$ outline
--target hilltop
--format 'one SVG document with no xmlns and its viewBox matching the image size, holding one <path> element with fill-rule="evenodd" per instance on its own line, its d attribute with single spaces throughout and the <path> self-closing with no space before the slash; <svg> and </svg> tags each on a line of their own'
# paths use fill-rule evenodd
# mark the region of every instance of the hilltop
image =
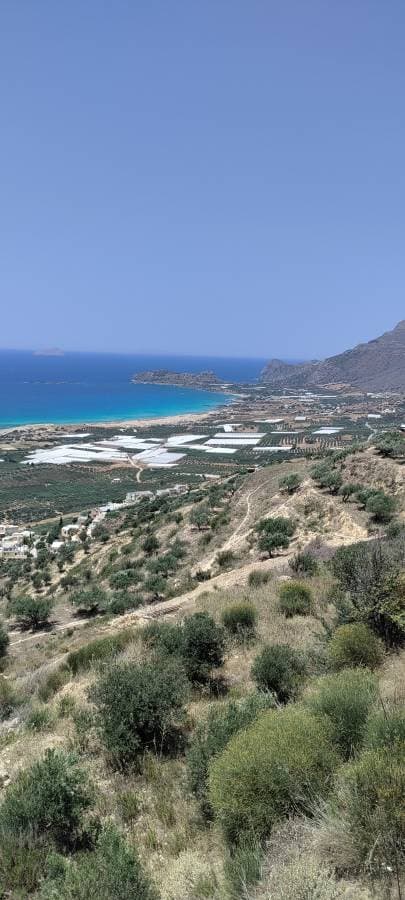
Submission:
<svg viewBox="0 0 405 900">
<path fill-rule="evenodd" d="M 394 329 L 373 340 L 326 359 L 302 364 L 289 364 L 277 359 L 270 360 L 262 372 L 261 380 L 275 387 L 312 387 L 316 386 L 351 387 L 366 391 L 401 391 L 405 389 L 405 320 L 401 320 Z"/>
</svg>

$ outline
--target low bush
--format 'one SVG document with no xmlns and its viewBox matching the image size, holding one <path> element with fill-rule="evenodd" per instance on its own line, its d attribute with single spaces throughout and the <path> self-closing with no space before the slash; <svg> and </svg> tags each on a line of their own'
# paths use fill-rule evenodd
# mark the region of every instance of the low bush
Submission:
<svg viewBox="0 0 405 900">
<path fill-rule="evenodd" d="M 225 645 L 225 634 L 224 629 L 216 624 L 214 620 L 208 613 L 201 612 L 185 618 L 181 625 L 175 625 L 168 623 L 152 623 L 143 630 L 143 639 L 160 654 L 178 657 L 190 681 L 197 684 L 206 681 L 210 676 L 213 669 L 223 665 Z"/>
<path fill-rule="evenodd" d="M 43 758 L 18 774 L 16 781 L 7 788 L 0 809 L 0 834 L 6 834 L 20 842 L 44 839 L 61 849 L 68 849 L 74 847 L 81 836 L 83 828 L 83 814 L 90 806 L 93 796 L 93 792 L 83 769 L 78 766 L 76 755 L 48 749 Z"/>
<path fill-rule="evenodd" d="M 9 643 L 9 638 L 8 633 L 4 624 L 0 619 L 0 660 L 6 655 Z"/>
<path fill-rule="evenodd" d="M 86 644 L 82 647 L 69 653 L 67 659 L 67 665 L 74 675 L 87 670 L 95 663 L 102 661 L 109 660 L 125 649 L 130 642 L 137 640 L 139 634 L 133 629 L 126 629 L 119 632 L 115 635 L 98 638 Z"/>
<path fill-rule="evenodd" d="M 11 683 L 0 673 L 0 722 L 8 718 L 11 714 L 17 704 L 17 699 L 15 691 Z"/>
<path fill-rule="evenodd" d="M 46 880 L 39 894 L 38 900 L 92 900 L 96 897 L 100 900 L 158 900 L 158 895 L 144 871 L 133 847 L 128 844 L 118 830 L 111 824 L 107 824 L 101 829 L 94 852 L 82 854 L 75 860 L 69 861 L 60 860 L 57 873 Z"/>
<path fill-rule="evenodd" d="M 335 744 L 345 758 L 349 758 L 361 745 L 364 737 L 368 715 L 377 696 L 377 682 L 375 677 L 368 669 L 357 668 L 353 669 L 345 669 L 335 674 L 323 676 L 314 683 L 312 695 L 308 698 L 308 705 L 315 714 L 328 717 L 332 726 L 332 733 Z"/>
<path fill-rule="evenodd" d="M 187 676 L 194 683 L 204 682 L 209 678 L 213 669 L 222 666 L 224 661 L 225 643 L 225 634 L 223 628 L 215 623 L 213 619 L 208 613 L 200 612 L 185 618 L 182 627 L 181 656 Z"/>
<path fill-rule="evenodd" d="M 69 669 L 66 663 L 62 663 L 59 667 L 50 672 L 39 684 L 38 691 L 38 696 L 41 701 L 46 703 L 69 681 L 70 675 Z"/>
<path fill-rule="evenodd" d="M 363 666 L 371 670 L 375 669 L 381 664 L 383 657 L 383 647 L 381 642 L 368 626 L 363 623 L 351 623 L 337 627 L 332 636 L 328 648 L 328 656 L 331 667 L 336 670 L 351 667 Z"/>
<path fill-rule="evenodd" d="M 341 488 L 343 484 L 343 479 L 341 474 L 338 470 L 334 468 L 330 461 L 326 460 L 326 461 L 321 462 L 314 467 L 311 472 L 312 477 L 320 488 L 324 488 L 333 494 L 337 493 Z"/>
<path fill-rule="evenodd" d="M 256 629 L 257 620 L 258 616 L 256 608 L 250 602 L 242 602 L 233 605 L 224 610 L 222 614 L 222 624 L 231 635 L 241 637 L 245 637 L 252 636 Z"/>
<path fill-rule="evenodd" d="M 399 880 L 405 861 L 405 821 L 403 801 L 405 794 L 405 768 L 403 764 L 403 753 L 391 750 L 371 750 L 364 752 L 353 762 L 343 767 L 338 774 L 335 788 L 323 816 L 321 835 L 323 843 L 339 868 L 355 874 L 385 876 L 392 871 Z"/>
<path fill-rule="evenodd" d="M 372 515 L 373 520 L 377 523 L 385 524 L 390 522 L 393 517 L 396 507 L 395 499 L 381 491 L 375 493 L 367 499 L 366 506 L 366 511 Z"/>
<path fill-rule="evenodd" d="M 91 697 L 98 711 L 100 731 L 104 745 L 113 762 L 118 766 L 126 767 L 130 765 L 139 763 L 139 758 L 146 750 L 165 751 L 171 746 L 185 714 L 184 705 L 187 694 L 187 682 L 183 671 L 176 660 L 166 660 L 140 664 L 130 663 L 117 663 L 104 673 L 91 691 Z"/>
<path fill-rule="evenodd" d="M 404 559 L 404 542 L 401 537 L 396 541 L 379 541 L 361 542 L 338 549 L 332 560 L 332 572 L 339 580 L 342 591 L 349 592 L 348 614 L 344 620 L 361 621 L 367 624 L 390 647 L 401 646 L 405 641 L 405 577 L 403 573 Z"/>
<path fill-rule="evenodd" d="M 369 716 L 366 727 L 364 744 L 367 749 L 379 750 L 386 748 L 405 748 L 405 711 L 402 706 L 393 706 L 393 707 L 376 711 Z"/>
<path fill-rule="evenodd" d="M 187 755 L 187 762 L 190 787 L 198 799 L 205 815 L 210 815 L 212 811 L 208 799 L 208 775 L 210 761 L 223 750 L 233 735 L 250 725 L 264 709 L 268 708 L 272 703 L 271 696 L 254 692 L 245 699 L 238 701 L 231 701 L 217 706 L 213 706 L 204 720 L 199 722 L 192 737 Z"/>
<path fill-rule="evenodd" d="M 20 596 L 11 602 L 10 607 L 10 611 L 15 617 L 17 622 L 22 628 L 36 630 L 48 624 L 49 620 L 54 604 L 53 598 L 45 597 L 35 598 L 27 595 L 25 596 Z"/>
<path fill-rule="evenodd" d="M 209 569 L 198 569 L 195 574 L 197 581 L 201 582 L 205 581 L 210 580 L 211 576 L 211 570 Z"/>
<path fill-rule="evenodd" d="M 301 485 L 303 480 L 302 476 L 297 473 L 292 473 L 287 475 L 280 479 L 279 484 L 280 490 L 284 491 L 290 495 L 295 493 Z"/>
<path fill-rule="evenodd" d="M 292 617 L 295 615 L 307 615 L 310 613 L 312 604 L 312 593 L 308 587 L 300 582 L 296 581 L 292 581 L 281 586 L 279 592 L 279 610 L 288 618 Z"/>
<path fill-rule="evenodd" d="M 270 579 L 270 572 L 265 570 L 257 569 L 253 569 L 249 574 L 248 579 L 248 583 L 250 587 L 257 588 L 267 583 Z"/>
<path fill-rule="evenodd" d="M 218 564 L 220 568 L 225 568 L 230 565 L 231 565 L 235 558 L 234 552 L 230 550 L 224 550 L 218 552 L 216 558 Z"/>
<path fill-rule="evenodd" d="M 301 812 L 309 813 L 315 797 L 325 792 L 337 760 L 330 734 L 330 726 L 327 719 L 315 716 L 308 710 L 292 706 L 281 710 L 263 712 L 250 727 L 233 737 L 221 755 L 214 758 L 210 766 L 209 793 L 210 802 L 222 825 L 229 841 L 234 844 L 239 843 L 247 837 L 263 840 L 268 837 L 275 823 L 290 814 Z"/>
<path fill-rule="evenodd" d="M 54 717 L 50 709 L 46 706 L 39 706 L 39 705 L 32 708 L 26 720 L 26 726 L 29 730 L 37 732 L 43 731 L 51 727 L 54 721 Z"/>
<path fill-rule="evenodd" d="M 318 572 L 318 563 L 310 553 L 306 552 L 299 552 L 292 557 L 292 558 L 289 562 L 289 566 L 296 575 L 303 577 L 310 577 L 316 575 Z"/>
<path fill-rule="evenodd" d="M 297 694 L 305 674 L 305 664 L 301 656 L 292 648 L 287 645 L 274 644 L 265 646 L 255 659 L 252 666 L 251 675 L 260 691 L 267 691 L 273 694 L 279 703 L 285 703 L 294 698 Z"/>
<path fill-rule="evenodd" d="M 182 653 L 182 629 L 180 625 L 162 621 L 152 621 L 143 628 L 141 635 L 143 642 L 159 654 L 159 658 L 163 655 L 181 657 Z"/>
<path fill-rule="evenodd" d="M 124 590 L 121 590 L 114 593 L 111 597 L 108 608 L 108 611 L 114 615 L 120 615 L 128 611 L 137 609 L 144 604 L 144 598 L 139 594 L 128 592 Z"/>
<path fill-rule="evenodd" d="M 108 594 L 98 586 L 95 585 L 90 588 L 77 591 L 70 596 L 70 602 L 81 612 L 91 615 L 100 612 L 106 611 L 109 601 Z"/>
</svg>

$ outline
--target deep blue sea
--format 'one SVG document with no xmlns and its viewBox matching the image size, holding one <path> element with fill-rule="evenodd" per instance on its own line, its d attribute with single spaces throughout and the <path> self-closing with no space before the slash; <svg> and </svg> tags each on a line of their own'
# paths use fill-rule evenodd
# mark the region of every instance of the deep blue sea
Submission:
<svg viewBox="0 0 405 900">
<path fill-rule="evenodd" d="M 175 371 L 196 372 L 211 369 L 224 381 L 241 382 L 255 382 L 266 360 L 204 357 L 191 357 L 86 353 L 67 353 L 62 356 L 35 356 L 32 352 L 0 350 L 0 427 L 32 423 L 85 423 L 137 418 L 152 418 L 167 415 L 205 411 L 232 400 L 231 395 L 167 386 L 133 384 L 130 379 L 136 372 L 165 368 Z"/>
</svg>

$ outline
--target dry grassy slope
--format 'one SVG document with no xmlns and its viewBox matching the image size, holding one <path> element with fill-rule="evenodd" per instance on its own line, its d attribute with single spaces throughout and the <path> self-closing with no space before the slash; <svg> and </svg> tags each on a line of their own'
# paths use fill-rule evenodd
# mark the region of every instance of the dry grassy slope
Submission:
<svg viewBox="0 0 405 900">
<path fill-rule="evenodd" d="M 176 536 L 186 541 L 189 553 L 184 565 L 194 572 L 198 569 L 211 569 L 213 576 L 210 581 L 201 583 L 196 588 L 160 604 L 152 604 L 134 613 L 126 615 L 106 626 L 101 621 L 99 627 L 101 634 L 106 627 L 117 630 L 141 619 L 169 615 L 180 607 L 191 608 L 199 596 L 205 592 L 246 584 L 251 571 L 258 567 L 277 573 L 288 572 L 288 559 L 315 539 L 329 546 L 338 546 L 367 538 L 366 515 L 359 513 L 354 504 L 344 504 L 339 497 L 334 497 L 319 490 L 308 476 L 311 463 L 299 460 L 258 470 L 246 479 L 231 502 L 231 523 L 215 533 L 214 548 L 211 543 L 208 550 L 202 546 L 200 533 L 190 528 L 187 513 L 192 506 L 183 509 L 184 521 L 178 526 Z M 270 560 L 261 560 L 255 542 L 251 540 L 255 523 L 264 516 L 289 516 L 296 522 L 296 531 L 289 550 Z M 107 544 L 94 544 L 85 560 L 86 567 L 91 567 L 95 574 L 99 574 L 112 549 L 120 550 L 130 539 L 128 532 L 113 535 Z M 59 572 L 52 587 L 58 598 L 55 617 L 57 629 L 82 628 L 84 623 L 74 617 L 66 593 L 58 589 Z M 53 635 L 48 632 L 36 635 L 21 635 L 16 632 L 11 635 L 13 653 L 26 656 L 27 650 L 42 641 L 52 643 Z M 279 492 L 279 480 L 288 472 L 299 472 L 305 479 L 296 494 L 289 496 Z M 231 570 L 221 571 L 216 563 L 217 553 L 222 550 L 231 550 L 236 554 Z M 360 461 L 354 456 L 354 462 L 363 469 L 357 476 L 367 484 L 368 472 L 366 463 L 380 460 L 362 453 Z M 158 532 L 162 547 L 173 531 L 173 523 L 160 528 Z"/>
<path fill-rule="evenodd" d="M 367 538 L 366 517 L 359 514 L 355 506 L 343 504 L 339 497 L 334 497 L 319 490 L 308 476 L 309 464 L 301 461 L 294 464 L 290 463 L 287 472 L 298 472 L 305 477 L 299 490 L 294 495 L 289 496 L 279 491 L 279 480 L 285 472 L 273 467 L 269 477 L 268 470 L 260 470 L 245 482 L 235 498 L 233 506 L 232 521 L 228 530 L 229 536 L 215 553 L 210 552 L 199 564 L 201 568 L 208 569 L 215 565 L 216 554 L 219 550 L 232 550 L 245 560 L 247 555 L 258 558 L 258 554 L 249 548 L 249 539 L 256 523 L 262 518 L 280 516 L 292 518 L 296 524 L 296 531 L 287 556 L 304 546 L 316 537 L 331 546 L 337 546 Z"/>
<path fill-rule="evenodd" d="M 231 544 L 240 556 L 234 569 L 219 574 L 190 592 L 110 621 L 94 620 L 75 633 L 36 636 L 18 650 L 13 648 L 7 674 L 11 677 L 19 676 L 19 685 L 35 687 L 36 681 L 70 650 L 100 636 L 114 633 L 156 615 L 179 619 L 194 609 L 206 609 L 218 620 L 225 607 L 246 596 L 246 583 L 250 570 L 258 568 L 271 570 L 275 577 L 264 587 L 249 590 L 249 596 L 259 612 L 258 639 L 254 644 L 232 645 L 224 667 L 233 696 L 241 696 L 251 689 L 250 671 L 253 658 L 265 642 L 286 643 L 299 650 L 313 649 L 322 639 L 323 629 L 318 614 L 325 620 L 334 615 L 327 601 L 330 578 L 328 573 L 309 580 L 314 597 L 314 615 L 286 620 L 278 611 L 278 576 L 288 572 L 287 557 L 319 535 L 323 542 L 334 545 L 366 537 L 366 516 L 358 513 L 356 507 L 319 491 L 307 476 L 298 492 L 290 498 L 279 492 L 278 482 L 283 472 L 280 467 L 259 471 L 246 481 L 232 502 L 232 522 L 220 533 L 224 546 Z M 193 897 L 207 896 L 214 900 L 224 900 L 223 883 L 224 845 L 218 829 L 202 829 L 195 802 L 187 790 L 185 768 L 183 760 L 148 759 L 144 775 L 124 777 L 109 770 L 97 742 L 87 743 L 87 734 L 78 735 L 70 713 L 61 714 L 61 702 L 68 698 L 81 708 L 87 704 L 87 688 L 98 675 L 96 669 L 71 679 L 48 704 L 51 716 L 48 728 L 36 733 L 20 725 L 7 745 L 0 744 L 0 788 L 21 769 L 40 756 L 48 746 L 76 747 L 82 755 L 82 761 L 98 786 L 98 810 L 102 816 L 112 816 L 125 827 L 161 891 L 162 900 L 189 900 Z M 317 856 L 307 833 L 286 833 L 274 834 L 260 884 L 246 894 L 246 900 L 291 899 L 291 884 L 297 883 L 297 896 L 306 880 L 322 871 L 322 860 Z M 288 552 L 272 560 L 259 560 L 257 550 L 246 541 L 256 521 L 266 515 L 288 515 L 297 522 L 296 535 Z M 382 670 L 381 689 L 382 697 L 398 696 L 399 684 L 404 685 L 405 657 L 399 654 L 387 661 Z M 315 894 L 328 900 L 369 900 L 370 894 L 361 886 L 340 880 L 338 889 L 325 873 L 325 892 Z M 196 696 L 189 708 L 189 716 L 195 721 L 205 714 L 210 700 L 203 696 Z M 137 799 L 138 811 L 132 822 L 123 817 L 124 802 L 131 791 Z M 367 483 L 376 458 L 367 453 L 355 464 L 363 467 L 361 480 Z M 144 651 L 140 643 L 135 640 L 124 652 L 123 657 L 139 659 Z M 194 892 L 200 878 L 200 884 L 218 885 L 204 895 Z M 203 553 L 197 533 L 192 553 Z M 99 565 L 109 545 L 94 553 Z M 189 525 L 182 522 L 179 532 L 185 536 Z M 126 542 L 129 536 L 117 536 L 117 543 Z M 287 471 L 297 471 L 299 466 L 290 464 Z M 403 486 L 399 481 L 397 488 L 399 495 Z"/>
<path fill-rule="evenodd" d="M 405 509 L 405 468 L 397 461 L 379 456 L 373 448 L 369 448 L 363 452 L 349 455 L 343 464 L 342 473 L 345 481 L 356 482 L 375 488 L 383 490 L 396 497 L 399 509 L 403 516 Z"/>
</svg>

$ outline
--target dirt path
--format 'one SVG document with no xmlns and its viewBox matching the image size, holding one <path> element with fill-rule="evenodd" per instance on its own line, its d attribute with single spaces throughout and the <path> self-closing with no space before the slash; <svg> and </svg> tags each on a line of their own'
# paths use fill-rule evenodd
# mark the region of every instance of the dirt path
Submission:
<svg viewBox="0 0 405 900">
<path fill-rule="evenodd" d="M 251 501 L 254 496 L 261 491 L 265 491 L 266 487 L 262 481 L 257 485 L 251 489 L 239 499 L 239 503 L 244 502 L 246 509 L 245 514 L 233 532 L 220 547 L 216 549 L 214 553 L 200 562 L 198 568 L 203 570 L 210 569 L 215 563 L 218 553 L 235 550 L 243 541 L 248 535 L 252 526 L 248 524 L 252 513 L 252 506 Z M 274 496 L 268 503 L 274 505 Z"/>
<path fill-rule="evenodd" d="M 143 464 L 138 462 L 132 457 L 128 454 L 127 457 L 128 461 L 132 467 L 136 468 L 137 470 L 136 480 L 139 484 L 141 481 L 141 475 L 144 468 Z"/>
</svg>

